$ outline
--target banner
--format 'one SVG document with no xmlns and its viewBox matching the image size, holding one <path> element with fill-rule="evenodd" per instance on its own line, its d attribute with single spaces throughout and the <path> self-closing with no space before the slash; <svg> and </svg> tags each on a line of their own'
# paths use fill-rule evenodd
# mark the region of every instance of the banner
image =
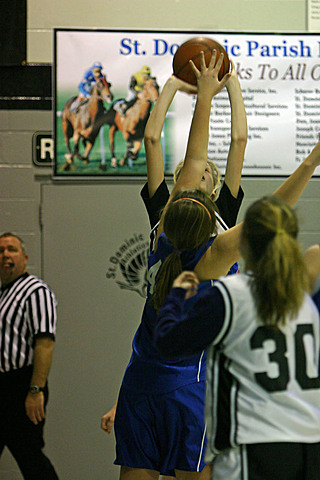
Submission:
<svg viewBox="0 0 320 480">
<path fill-rule="evenodd" d="M 85 178 L 142 177 L 146 175 L 146 162 L 143 141 L 144 127 L 151 109 L 168 77 L 172 74 L 172 63 L 174 54 L 180 44 L 193 37 L 202 36 L 213 38 L 223 45 L 234 64 L 240 81 L 248 119 L 248 140 L 243 169 L 243 176 L 285 176 L 291 173 L 308 154 L 317 141 L 320 127 L 320 43 L 318 35 L 307 33 L 266 34 L 262 33 L 138 31 L 54 29 L 54 143 L 55 149 L 54 178 Z M 168 112 L 162 134 L 163 161 L 166 175 L 172 175 L 176 165 L 184 156 L 196 97 L 178 92 Z M 231 113 L 227 92 L 225 88 L 213 99 L 208 150 L 208 156 L 224 174 L 230 142 Z M 128 103 L 132 98 L 132 78 L 138 78 L 146 70 L 153 81 L 148 92 L 139 92 L 139 99 L 143 97 L 144 104 L 136 102 L 123 116 L 121 109 L 124 99 Z M 94 65 L 101 65 L 104 79 L 98 82 L 90 81 L 90 71 Z M 139 112 L 139 124 L 131 114 L 134 108 Z M 124 121 L 132 123 L 122 132 Z M 87 97 L 80 89 L 87 88 Z"/>
</svg>

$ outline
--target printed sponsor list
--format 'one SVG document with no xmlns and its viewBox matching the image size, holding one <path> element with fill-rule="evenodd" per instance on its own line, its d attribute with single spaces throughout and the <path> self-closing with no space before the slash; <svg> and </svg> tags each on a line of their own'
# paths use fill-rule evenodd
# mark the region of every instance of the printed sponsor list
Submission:
<svg viewBox="0 0 320 480">
<path fill-rule="evenodd" d="M 248 127 L 248 140 L 243 169 L 243 173 L 251 175 L 258 174 L 268 175 L 269 170 L 282 176 L 292 173 L 292 161 L 300 164 L 310 152 L 317 141 L 320 130 L 320 88 L 310 88 L 306 89 L 294 87 L 288 88 L 288 84 L 284 90 L 277 88 L 243 88 L 242 92 L 246 110 Z M 227 91 L 215 97 L 212 106 L 212 113 L 210 118 L 208 156 L 224 173 L 228 156 L 231 139 L 231 110 Z"/>
<path fill-rule="evenodd" d="M 320 88 L 308 89 L 295 88 L 294 94 L 295 104 L 296 128 L 296 155 L 295 157 L 297 162 L 301 162 L 310 152 L 314 146 L 317 140 L 318 134 L 320 131 Z"/>
</svg>

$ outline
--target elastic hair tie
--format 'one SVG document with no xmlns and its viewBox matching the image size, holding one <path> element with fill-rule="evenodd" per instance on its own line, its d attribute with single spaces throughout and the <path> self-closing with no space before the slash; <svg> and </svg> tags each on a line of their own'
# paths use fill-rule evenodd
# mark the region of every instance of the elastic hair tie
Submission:
<svg viewBox="0 0 320 480">
<path fill-rule="evenodd" d="M 176 203 L 183 200 L 188 200 L 198 204 L 202 206 L 206 211 L 209 216 L 210 220 L 212 220 L 211 214 L 210 213 L 206 206 L 199 201 L 198 200 L 186 197 L 184 197 L 179 199 L 173 202 Z"/>
<path fill-rule="evenodd" d="M 276 235 L 281 235 L 286 233 L 287 232 L 283 229 L 279 229 L 276 231 Z"/>
<path fill-rule="evenodd" d="M 174 247 L 172 253 L 182 254 L 181 253 L 183 252 L 177 249 L 174 249 Z"/>
</svg>

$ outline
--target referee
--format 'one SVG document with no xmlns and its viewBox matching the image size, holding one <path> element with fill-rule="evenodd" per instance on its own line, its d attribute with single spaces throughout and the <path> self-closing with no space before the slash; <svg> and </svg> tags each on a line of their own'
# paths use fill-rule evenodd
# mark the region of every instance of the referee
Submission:
<svg viewBox="0 0 320 480">
<path fill-rule="evenodd" d="M 58 477 L 51 463 L 42 450 L 44 446 L 43 435 L 45 408 L 48 398 L 47 377 L 51 366 L 56 328 L 56 301 L 53 293 L 43 281 L 27 273 L 26 268 L 28 258 L 22 239 L 11 233 L 5 233 L 0 236 L 0 277 L 1 281 L 0 298 L 0 457 L 5 445 L 10 450 L 26 480 L 57 480 Z"/>
</svg>

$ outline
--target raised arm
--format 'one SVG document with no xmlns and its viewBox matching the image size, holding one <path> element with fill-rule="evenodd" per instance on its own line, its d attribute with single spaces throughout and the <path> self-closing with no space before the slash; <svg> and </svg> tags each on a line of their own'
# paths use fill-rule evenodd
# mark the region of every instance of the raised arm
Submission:
<svg viewBox="0 0 320 480">
<path fill-rule="evenodd" d="M 307 270 L 309 278 L 310 291 L 312 292 L 314 288 L 315 284 L 320 272 L 320 246 L 317 244 L 313 245 L 306 250 L 304 256 L 304 260 Z"/>
<path fill-rule="evenodd" d="M 311 152 L 306 158 L 299 166 L 273 194 L 280 197 L 288 204 L 293 207 L 303 192 L 313 174 L 315 170 L 320 164 L 320 133 L 319 136 L 318 142 L 315 146 Z"/>
<path fill-rule="evenodd" d="M 189 134 L 187 149 L 183 167 L 176 183 L 173 188 L 168 203 L 174 194 L 180 191 L 199 188 L 200 183 L 207 164 L 207 152 L 209 137 L 209 123 L 211 108 L 211 102 L 214 95 L 221 91 L 230 77 L 230 73 L 226 74 L 219 82 L 218 75 L 223 59 L 223 54 L 221 54 L 215 67 L 216 51 L 213 52 L 208 68 L 206 65 L 203 51 L 201 57 L 201 72 L 195 67 L 194 63 L 190 60 L 191 65 L 197 78 L 198 93 Z M 161 218 L 157 233 L 157 239 L 163 230 L 163 223 Z"/>
<path fill-rule="evenodd" d="M 190 94 L 197 94 L 197 88 L 184 82 L 172 75 L 166 82 L 156 103 L 151 113 L 146 126 L 144 134 L 144 140 L 146 155 L 148 186 L 149 197 L 152 198 L 157 189 L 164 179 L 163 156 L 161 145 L 161 135 L 166 115 L 177 91 L 181 91 Z"/>
<path fill-rule="evenodd" d="M 191 60 L 190 63 L 197 78 L 198 92 L 197 99 L 191 125 L 184 164 L 177 182 L 172 191 L 172 195 L 181 190 L 199 188 L 200 183 L 207 164 L 207 153 L 209 137 L 209 122 L 211 110 L 211 103 L 213 96 L 220 92 L 226 84 L 232 74 L 226 74 L 219 82 L 218 75 L 223 59 L 223 54 L 221 54 L 215 67 L 216 53 L 214 50 L 208 67 L 206 66 L 204 54 L 201 55 L 201 72 L 196 68 Z"/>
<path fill-rule="evenodd" d="M 236 226 L 218 235 L 212 245 L 207 251 L 200 261 L 195 270 L 200 280 L 201 281 L 213 279 L 226 275 L 229 269 L 240 257 L 240 245 L 242 222 Z M 314 172 L 316 167 L 320 165 L 320 139 L 312 151 L 299 166 L 273 194 L 279 196 L 292 207 L 293 207 L 300 197 L 308 183 Z"/>
<path fill-rule="evenodd" d="M 229 97 L 231 109 L 231 141 L 228 155 L 224 181 L 228 187 L 233 197 L 237 198 L 239 190 L 241 179 L 242 170 L 247 139 L 247 122 L 246 113 L 241 90 L 239 80 L 232 61 L 231 60 L 232 67 L 231 76 L 226 85 Z"/>
</svg>

